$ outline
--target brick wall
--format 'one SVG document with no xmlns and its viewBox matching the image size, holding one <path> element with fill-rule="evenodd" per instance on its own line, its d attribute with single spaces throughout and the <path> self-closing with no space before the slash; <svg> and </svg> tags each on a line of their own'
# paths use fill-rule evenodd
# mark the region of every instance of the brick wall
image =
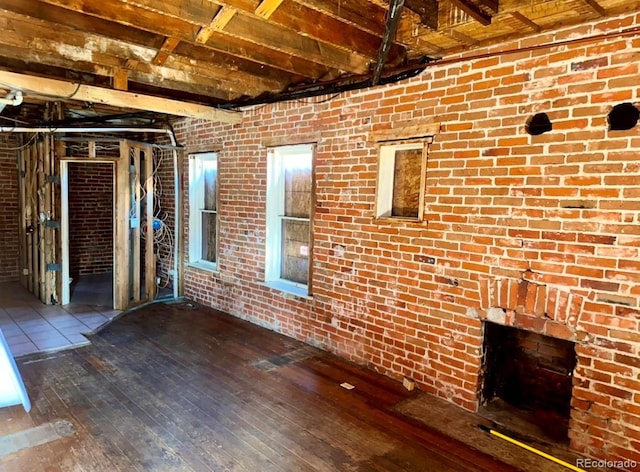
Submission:
<svg viewBox="0 0 640 472">
<path fill-rule="evenodd" d="M 69 163 L 69 233 L 70 273 L 73 278 L 81 275 L 105 273 L 112 271 L 113 261 L 113 166 L 108 163 Z"/>
<path fill-rule="evenodd" d="M 640 125 L 629 131 L 607 131 L 606 114 L 616 103 L 639 100 L 640 37 L 631 36 L 523 51 L 432 66 L 416 78 L 398 84 L 349 93 L 324 101 L 318 98 L 261 107 L 245 112 L 242 125 L 224 125 L 188 119 L 176 125 L 180 143 L 195 149 L 220 148 L 220 241 L 219 274 L 192 268 L 185 270 L 186 296 L 324 348 L 396 378 L 411 377 L 426 391 L 473 411 L 480 401 L 483 319 L 577 342 L 570 430 L 572 448 L 590 457 L 640 459 L 640 336 L 639 332 L 640 264 Z M 263 286 L 265 250 L 266 140 L 293 143 L 304 134 L 318 142 L 316 159 L 317 197 L 314 225 L 313 299 L 290 297 Z M 432 120 L 443 124 L 431 147 L 426 178 L 425 221 L 421 223 L 377 221 L 374 217 L 377 147 L 372 138 L 376 132 Z M 481 50 L 488 53 L 616 31 L 635 25 L 640 17 L 627 15 Z M 539 136 L 525 134 L 525 120 L 537 112 L 547 112 L 553 123 L 553 131 Z"/>
<path fill-rule="evenodd" d="M 15 281 L 19 278 L 18 266 L 19 254 L 19 239 L 18 232 L 19 216 L 18 205 L 19 199 L 17 165 L 17 152 L 11 149 L 16 147 L 15 136 L 10 134 L 0 134 L 0 203 L 0 249 L 0 282 Z"/>
</svg>

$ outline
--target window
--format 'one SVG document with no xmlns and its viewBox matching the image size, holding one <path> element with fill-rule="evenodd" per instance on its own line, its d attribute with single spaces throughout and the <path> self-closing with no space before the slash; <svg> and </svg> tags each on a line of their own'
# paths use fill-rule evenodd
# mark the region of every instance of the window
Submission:
<svg viewBox="0 0 640 472">
<path fill-rule="evenodd" d="M 424 197 L 426 158 L 426 150 L 423 142 L 416 143 L 381 145 L 378 164 L 378 176 L 376 206 L 376 218 L 392 218 L 422 220 L 424 209 Z"/>
<path fill-rule="evenodd" d="M 314 146 L 310 144 L 273 148 L 269 150 L 267 160 L 267 221 L 265 279 L 268 285 L 300 295 L 309 295 L 309 262 L 311 258 L 311 222 L 314 205 L 313 172 L 313 156 Z"/>
<path fill-rule="evenodd" d="M 218 161 L 215 153 L 189 155 L 189 208 L 190 212 L 189 225 L 189 259 L 190 263 L 214 270 L 217 268 L 217 229 L 218 225 L 217 216 Z"/>
</svg>

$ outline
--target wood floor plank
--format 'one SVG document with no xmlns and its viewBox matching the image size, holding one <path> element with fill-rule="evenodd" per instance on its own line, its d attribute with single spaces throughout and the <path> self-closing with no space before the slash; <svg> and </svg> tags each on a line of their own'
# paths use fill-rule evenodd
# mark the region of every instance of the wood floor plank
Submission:
<svg viewBox="0 0 640 472">
<path fill-rule="evenodd" d="M 253 472 L 373 471 L 508 472 L 516 470 L 391 411 L 392 406 L 413 395 L 396 382 L 314 348 L 208 308 L 178 304 L 155 304 L 132 311 L 92 337 L 90 346 L 48 357 L 32 356 L 19 361 L 34 407 L 30 416 L 11 408 L 0 410 L 0 425 L 9 420 L 33 426 L 64 418 L 75 426 L 75 435 L 21 452 L 0 463 L 0 469 L 9 462 L 16 472 L 31 461 L 34 471 L 208 472 L 212 471 Z M 344 380 L 356 386 L 351 392 L 339 386 Z"/>
</svg>

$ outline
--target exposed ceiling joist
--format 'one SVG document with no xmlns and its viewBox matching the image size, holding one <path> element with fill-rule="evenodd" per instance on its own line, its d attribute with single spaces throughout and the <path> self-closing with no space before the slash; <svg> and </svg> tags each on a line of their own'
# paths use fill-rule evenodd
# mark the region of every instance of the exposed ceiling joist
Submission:
<svg viewBox="0 0 640 472">
<path fill-rule="evenodd" d="M 452 4 L 465 12 L 474 19 L 484 26 L 490 25 L 492 20 L 492 16 L 480 8 L 469 0 L 449 0 Z M 496 3 L 496 11 L 497 9 L 497 1 Z"/>
<path fill-rule="evenodd" d="M 206 106 L 182 102 L 175 100 L 150 96 L 117 90 L 112 90 L 99 87 L 71 83 L 58 80 L 36 77 L 4 71 L 0 71 L 0 84 L 16 90 L 20 90 L 26 95 L 33 93 L 66 99 L 71 99 L 104 104 L 125 108 L 133 108 L 161 113 L 229 123 L 239 123 L 242 118 L 241 114 Z"/>
<path fill-rule="evenodd" d="M 180 39 L 171 37 L 167 37 L 163 43 L 160 49 L 152 61 L 153 64 L 157 65 L 161 65 L 165 63 L 171 53 L 177 46 L 180 42 Z"/>
<path fill-rule="evenodd" d="M 432 30 L 437 30 L 438 26 L 438 0 L 405 0 L 405 6 L 412 11 L 418 14 L 424 26 Z"/>
<path fill-rule="evenodd" d="M 600 16 L 606 16 L 606 10 L 595 0 L 582 0 L 582 1 L 590 11 L 597 13 Z"/>
<path fill-rule="evenodd" d="M 499 7 L 499 0 L 476 0 L 476 2 L 482 6 L 486 7 L 489 10 L 495 14 L 498 13 Z"/>
<path fill-rule="evenodd" d="M 255 14 L 265 19 L 269 19 L 270 17 L 281 4 L 282 4 L 283 0 L 263 0 L 258 6 L 255 11 Z"/>
<path fill-rule="evenodd" d="M 518 11 L 513 11 L 508 14 L 516 20 L 516 28 L 520 28 L 524 26 L 530 29 L 535 32 L 541 31 L 541 27 L 534 22 L 530 20 Z"/>
<path fill-rule="evenodd" d="M 222 31 L 231 20 L 237 11 L 235 8 L 227 6 L 222 6 L 218 11 L 209 25 L 203 27 L 198 33 L 195 39 L 196 42 L 202 44 L 206 44 L 215 31 Z"/>
<path fill-rule="evenodd" d="M 543 32 L 640 9 L 640 0 L 405 0 L 396 30 L 387 22 L 390 0 L 0 0 L 0 70 L 98 87 L 228 109 L 244 105 L 271 102 L 310 96 L 317 91 L 329 93 L 387 83 L 405 78 L 402 72 L 412 65 L 425 64 L 427 60 L 521 38 L 532 33 Z M 30 95 L 14 112 L 35 116 L 46 98 Z M 80 100 L 66 100 L 67 114 L 72 117 L 81 112 L 86 103 Z M 119 112 L 115 106 L 100 105 L 100 111 Z M 134 104 L 127 102 L 122 111 L 131 112 Z"/>
</svg>

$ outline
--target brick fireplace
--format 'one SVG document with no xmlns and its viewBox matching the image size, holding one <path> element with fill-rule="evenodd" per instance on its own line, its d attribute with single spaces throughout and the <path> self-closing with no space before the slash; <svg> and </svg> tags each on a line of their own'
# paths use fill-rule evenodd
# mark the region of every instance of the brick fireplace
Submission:
<svg viewBox="0 0 640 472">
<path fill-rule="evenodd" d="M 488 411 L 499 409 L 504 401 L 510 408 L 504 413 L 522 412 L 521 417 L 532 423 L 532 429 L 545 439 L 561 442 L 567 442 L 571 407 L 573 372 L 576 365 L 575 344 L 571 342 L 528 331 L 488 322 L 484 326 L 484 347 L 482 402 Z"/>
</svg>

